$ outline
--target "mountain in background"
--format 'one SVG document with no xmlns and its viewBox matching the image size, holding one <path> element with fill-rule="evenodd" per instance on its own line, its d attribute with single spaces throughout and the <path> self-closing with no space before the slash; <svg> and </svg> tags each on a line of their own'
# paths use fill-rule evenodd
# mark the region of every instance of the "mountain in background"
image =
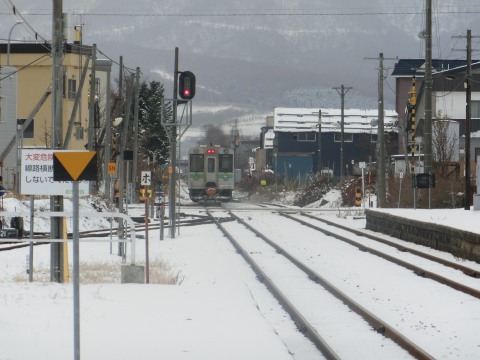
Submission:
<svg viewBox="0 0 480 360">
<path fill-rule="evenodd" d="M 172 93 L 175 46 L 180 48 L 180 69 L 193 71 L 197 78 L 197 94 L 194 100 L 194 122 L 196 127 L 208 123 L 232 123 L 236 119 L 247 119 L 272 114 L 274 107 L 340 107 L 340 97 L 333 87 L 344 85 L 352 88 L 345 100 L 345 108 L 376 108 L 378 87 L 378 57 L 381 52 L 387 58 L 424 58 L 423 40 L 418 36 L 425 27 L 424 2 L 417 0 L 346 0 L 339 2 L 324 0 L 234 0 L 228 1 L 216 0 L 78 0 L 63 2 L 64 12 L 71 14 L 70 26 L 82 24 L 84 29 L 83 40 L 86 45 L 96 43 L 101 52 L 116 61 L 122 54 L 125 65 L 133 69 L 140 66 L 144 80 L 158 80 L 165 84 L 167 95 Z M 434 2 L 434 22 L 433 57 L 452 58 L 465 58 L 465 52 L 452 51 L 453 48 L 465 49 L 465 40 L 451 37 L 465 33 L 470 28 L 474 36 L 480 34 L 478 0 L 446 1 Z M 12 1 L 30 25 L 45 38 L 51 38 L 51 2 Z M 388 76 L 396 61 L 385 60 L 385 108 L 394 109 L 394 80 Z M 6 1 L 1 9 L 1 32 L 6 35 L 15 21 Z M 32 33 L 18 26 L 11 39 L 33 39 Z"/>
</svg>

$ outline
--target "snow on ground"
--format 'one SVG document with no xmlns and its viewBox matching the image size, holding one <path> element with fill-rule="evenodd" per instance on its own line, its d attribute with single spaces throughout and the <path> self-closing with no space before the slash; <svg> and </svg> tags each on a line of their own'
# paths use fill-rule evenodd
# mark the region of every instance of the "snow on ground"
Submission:
<svg viewBox="0 0 480 360">
<path fill-rule="evenodd" d="M 132 284 L 119 284 L 119 274 L 122 261 L 117 254 L 117 243 L 103 242 L 82 242 L 80 248 L 81 273 L 93 274 L 96 267 L 108 275 L 98 279 L 92 274 L 82 277 L 80 291 L 81 340 L 81 356 L 86 359 L 182 359 L 197 360 L 236 359 L 273 360 L 292 359 L 313 360 L 319 357 L 317 350 L 294 327 L 288 317 L 270 297 L 263 285 L 256 280 L 254 274 L 213 226 L 182 227 L 175 239 L 171 239 L 165 233 L 165 240 L 159 241 L 159 230 L 150 230 L 149 236 L 152 283 L 148 285 Z M 62 360 L 73 357 L 73 289 L 70 283 L 62 284 L 48 283 L 50 245 L 41 245 L 34 248 L 34 283 L 28 283 L 27 266 L 28 248 L 0 253 L 0 360 L 25 360 L 36 359 Z M 480 213 L 458 209 L 442 210 L 381 209 L 390 213 L 456 226 L 480 233 L 476 226 Z M 110 227 L 108 220 L 98 218 L 82 219 L 81 231 Z M 28 211 L 29 201 L 19 202 L 13 199 L 3 199 L 6 211 Z M 145 258 L 145 240 L 138 239 L 136 247 L 136 263 L 142 265 Z M 38 217 L 35 221 L 35 231 L 49 231 L 49 223 Z M 81 211 L 92 211 L 93 198 L 81 200 Z M 130 215 L 143 215 L 143 205 L 129 208 Z M 36 209 L 48 209 L 48 200 L 35 200 Z M 341 219 L 358 228 L 359 220 Z M 335 207 L 335 194 L 328 194 L 330 205 Z M 28 215 L 25 219 L 25 229 L 29 228 Z M 65 201 L 65 211 L 70 209 L 69 201 Z M 70 244 L 69 259 L 73 259 Z"/>
</svg>

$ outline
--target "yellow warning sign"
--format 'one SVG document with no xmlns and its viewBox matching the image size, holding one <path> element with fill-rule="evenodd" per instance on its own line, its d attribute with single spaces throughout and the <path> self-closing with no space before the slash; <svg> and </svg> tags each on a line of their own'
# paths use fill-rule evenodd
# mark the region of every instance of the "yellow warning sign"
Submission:
<svg viewBox="0 0 480 360">
<path fill-rule="evenodd" d="M 63 152 L 59 151 L 53 153 L 54 157 L 53 159 L 54 181 L 77 181 L 88 180 L 92 181 L 96 180 L 97 170 L 96 152 L 92 151 L 85 151 L 73 152 L 67 151 Z"/>
<path fill-rule="evenodd" d="M 108 165 L 108 173 L 109 175 L 113 175 L 116 174 L 116 163 L 114 162 L 109 162 Z"/>
</svg>

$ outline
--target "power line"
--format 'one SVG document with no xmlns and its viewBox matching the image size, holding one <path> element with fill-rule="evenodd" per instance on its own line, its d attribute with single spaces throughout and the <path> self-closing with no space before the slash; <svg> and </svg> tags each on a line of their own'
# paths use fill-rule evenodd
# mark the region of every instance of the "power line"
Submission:
<svg viewBox="0 0 480 360">
<path fill-rule="evenodd" d="M 4 0 L 5 4 L 12 9 L 12 13 L 0 13 L 3 15 L 9 15 L 13 14 L 17 19 L 18 20 L 22 21 L 25 26 L 32 32 L 35 37 L 36 40 L 40 39 L 39 38 L 45 42 L 49 42 L 45 38 L 40 35 L 29 23 L 20 12 L 12 2 L 11 0 Z"/>
<path fill-rule="evenodd" d="M 421 15 L 424 13 L 420 11 L 402 11 L 394 12 L 390 11 L 354 12 L 284 12 L 277 11 L 267 12 L 240 12 L 226 13 L 214 12 L 192 13 L 163 13 L 147 11 L 143 12 L 130 11 L 126 10 L 125 13 L 121 12 L 86 12 L 82 13 L 83 16 L 126 17 L 246 17 L 253 16 L 251 17 L 273 16 L 277 17 L 284 16 L 339 16 L 343 17 L 352 16 L 361 16 L 414 15 Z M 464 14 L 480 14 L 480 10 L 438 10 L 437 14 L 441 15 Z M 30 12 L 28 16 L 47 16 L 51 15 L 47 12 L 37 11 L 39 12 Z M 8 15 L 11 13 L 1 12 L 0 15 Z"/>
<path fill-rule="evenodd" d="M 0 81 L 2 81 L 15 74 L 19 73 L 19 72 L 28 68 L 32 66 L 36 63 L 44 58 L 49 57 L 51 56 L 50 52 L 49 54 L 45 54 L 26 65 L 13 72 L 9 73 L 5 76 L 1 78 L 0 77 Z"/>
</svg>

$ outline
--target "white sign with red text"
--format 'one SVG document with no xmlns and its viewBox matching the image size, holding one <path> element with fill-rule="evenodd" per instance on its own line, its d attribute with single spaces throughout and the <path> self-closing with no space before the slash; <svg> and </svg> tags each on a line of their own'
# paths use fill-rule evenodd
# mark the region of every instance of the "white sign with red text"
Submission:
<svg viewBox="0 0 480 360">
<path fill-rule="evenodd" d="M 68 181 L 53 181 L 53 152 L 61 150 L 36 149 L 21 149 L 21 194 L 26 195 L 53 195 L 72 196 L 72 182 Z M 85 196 L 89 194 L 89 181 L 81 181 L 79 184 L 79 196 Z"/>
</svg>

